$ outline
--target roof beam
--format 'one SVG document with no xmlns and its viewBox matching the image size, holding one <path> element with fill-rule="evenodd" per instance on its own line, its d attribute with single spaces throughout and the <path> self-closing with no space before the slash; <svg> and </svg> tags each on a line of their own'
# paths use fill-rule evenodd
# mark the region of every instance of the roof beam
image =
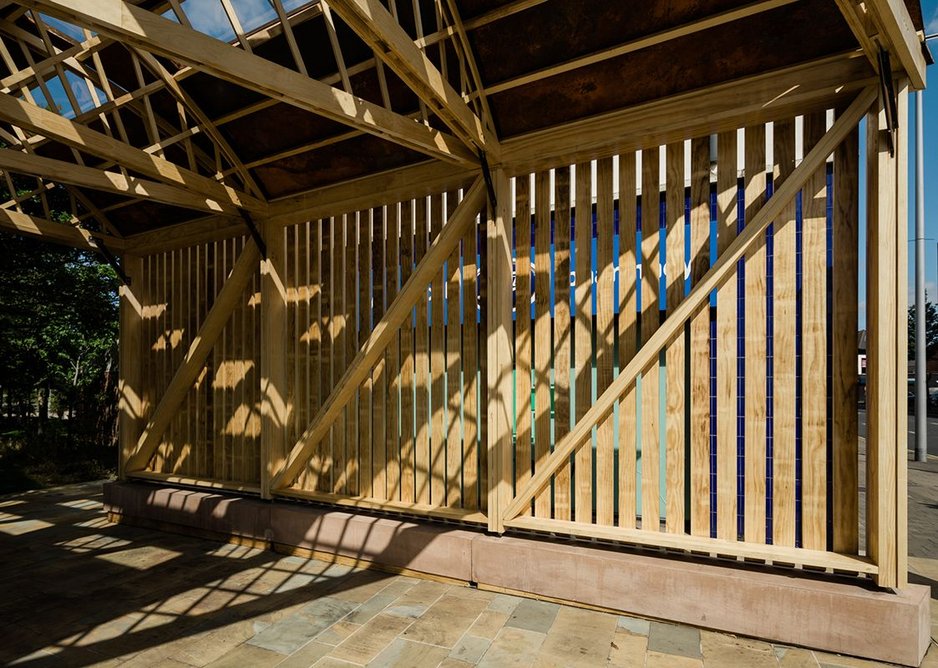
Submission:
<svg viewBox="0 0 938 668">
<path fill-rule="evenodd" d="M 167 204 L 215 213 L 236 213 L 237 209 L 229 204 L 219 202 L 208 197 L 195 194 L 188 190 L 172 185 L 128 177 L 122 174 L 78 165 L 74 163 L 28 154 L 12 149 L 0 149 L 0 170 L 29 175 L 47 179 L 63 184 L 79 186 L 139 199 L 147 199 Z"/>
<path fill-rule="evenodd" d="M 124 240 L 103 233 L 93 232 L 67 224 L 53 222 L 48 220 L 5 208 L 0 208 L 0 230 L 89 251 L 98 252 L 98 248 L 94 247 L 90 242 L 91 237 L 99 239 L 111 249 L 120 250 L 124 248 Z"/>
<path fill-rule="evenodd" d="M 136 255 L 145 255 L 198 245 L 204 243 L 249 235 L 244 219 L 227 216 L 207 216 L 207 217 L 190 220 L 124 237 L 125 250 Z"/>
<path fill-rule="evenodd" d="M 309 191 L 301 195 L 286 197 L 270 203 L 269 222 L 279 227 L 325 218 L 346 212 L 379 207 L 389 202 L 396 202 L 441 192 L 467 189 L 478 175 L 478 171 L 436 161 L 430 161 Z M 229 216 L 209 216 L 124 237 L 126 250 L 138 255 L 144 255 L 248 234 L 243 219 Z"/>
<path fill-rule="evenodd" d="M 515 0 L 499 6 L 487 12 L 464 21 L 463 26 L 467 32 L 490 24 L 507 17 L 544 4 L 548 0 Z M 451 25 L 414 42 L 420 49 L 456 35 L 456 28 Z"/>
<path fill-rule="evenodd" d="M 847 24 L 858 41 L 861 49 L 866 56 L 875 72 L 879 73 L 879 64 L 878 49 L 871 36 L 876 32 L 865 6 L 860 5 L 854 0 L 834 0 Z"/>
<path fill-rule="evenodd" d="M 363 40 L 433 111 L 454 133 L 470 146 L 474 146 L 497 157 L 498 143 L 493 134 L 485 129 L 481 121 L 425 54 L 420 50 L 394 17 L 384 7 L 379 0 L 330 0 L 329 4 Z"/>
<path fill-rule="evenodd" d="M 925 86 L 925 74 L 926 64 L 920 40 L 905 3 L 900 0 L 865 0 L 865 4 L 879 33 L 878 37 L 880 42 L 895 58 L 908 76 L 913 89 L 922 90 Z"/>
<path fill-rule="evenodd" d="M 88 66 L 79 59 L 73 58 L 63 61 L 64 66 L 78 76 L 90 82 L 111 98 L 112 87 L 100 66 L 99 54 L 94 51 L 91 55 L 95 63 L 94 69 Z M 5 21 L 0 21 L 0 31 L 41 53 L 50 55 L 48 46 L 41 38 L 19 26 Z M 147 94 L 134 92 L 118 96 L 125 105 L 145 123 L 149 122 L 145 108 Z M 155 120 L 160 130 L 171 135 L 176 133 L 179 129 L 159 116 L 155 116 Z M 211 168 L 212 160 L 196 146 L 196 154 L 206 168 Z M 106 103 L 95 109 L 91 109 L 86 117 L 99 116 L 107 112 Z M 162 82 L 158 82 L 149 92 L 154 92 L 163 86 Z M 117 122 L 118 130 L 121 129 L 120 115 L 115 115 L 113 119 Z M 59 49 L 53 48 L 54 53 L 59 53 Z"/>
<path fill-rule="evenodd" d="M 0 95 L 0 118 L 18 127 L 110 161 L 144 175 L 187 190 L 197 195 L 224 203 L 224 210 L 235 212 L 242 207 L 254 213 L 265 214 L 267 206 L 265 202 L 179 166 L 165 159 L 129 145 L 119 140 L 23 100 L 7 95 Z"/>
<path fill-rule="evenodd" d="M 338 215 L 346 212 L 379 207 L 385 204 L 460 188 L 467 188 L 478 175 L 478 171 L 433 161 L 387 171 L 353 180 L 317 188 L 301 194 L 284 197 L 270 203 L 269 220 L 279 225 L 288 225 Z"/>
<path fill-rule="evenodd" d="M 503 163 L 511 175 L 552 167 L 560 160 L 572 163 L 698 136 L 776 120 L 789 116 L 832 107 L 856 94 L 857 90 L 877 81 L 865 56 L 854 50 L 792 67 L 767 72 L 695 91 L 684 93 L 507 139 L 503 143 Z"/>
<path fill-rule="evenodd" d="M 466 29 L 460 15 L 456 0 L 446 0 L 458 40 L 454 41 L 454 47 L 458 54 L 460 45 L 464 55 L 465 63 L 472 78 L 472 84 L 478 92 L 484 118 L 488 128 L 494 133 L 495 123 L 484 87 L 473 49 L 469 41 Z"/>
<path fill-rule="evenodd" d="M 360 98 L 305 76 L 300 73 L 236 48 L 121 0 L 114 0 L 104 3 L 97 0 L 23 0 L 24 5 L 82 25 L 143 49 L 185 62 L 199 70 L 292 105 L 359 129 L 439 159 L 459 164 L 478 165 L 478 157 L 456 138 L 428 127 Z"/>
</svg>

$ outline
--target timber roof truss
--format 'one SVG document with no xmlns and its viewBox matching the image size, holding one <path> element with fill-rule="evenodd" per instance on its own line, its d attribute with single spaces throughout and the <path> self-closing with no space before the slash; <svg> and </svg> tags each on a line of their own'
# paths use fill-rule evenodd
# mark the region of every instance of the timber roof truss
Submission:
<svg viewBox="0 0 938 668">
<path fill-rule="evenodd" d="M 690 125 L 702 93 L 754 92 L 753 109 L 702 109 L 711 125 L 720 113 L 735 124 L 745 112 L 752 118 L 763 96 L 775 105 L 830 102 L 834 92 L 876 76 L 880 49 L 889 52 L 896 73 L 924 86 L 919 3 L 890 0 L 774 0 L 626 3 L 610 0 L 583 3 L 560 0 L 148 0 L 23 0 L 0 3 L 0 226 L 36 235 L 61 222 L 75 228 L 75 236 L 47 230 L 46 237 L 83 246 L 94 236 L 115 249 L 165 230 L 230 227 L 244 230 L 244 220 L 310 215 L 325 201 L 389 188 L 390 174 L 397 172 L 397 187 L 421 187 L 436 180 L 469 182 L 484 163 L 527 169 L 552 152 L 589 158 L 591 136 L 618 134 L 624 143 L 660 136 L 667 123 Z M 794 76 L 793 85 L 779 95 L 776 87 Z"/>
</svg>

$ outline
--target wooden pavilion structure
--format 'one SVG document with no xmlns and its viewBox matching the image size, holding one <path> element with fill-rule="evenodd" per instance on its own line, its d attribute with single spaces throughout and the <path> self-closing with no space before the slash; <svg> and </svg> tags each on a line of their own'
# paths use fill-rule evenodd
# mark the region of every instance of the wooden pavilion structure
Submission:
<svg viewBox="0 0 938 668">
<path fill-rule="evenodd" d="M 911 664 L 919 662 L 928 643 L 928 593 L 907 583 L 905 387 L 908 93 L 926 84 L 921 9 L 916 0 L 651 0 L 647 2 L 544 0 L 10 0 L 0 2 L 0 166 L 10 199 L 0 206 L 0 228 L 100 252 L 122 271 L 120 478 L 107 492 L 114 516 L 236 536 L 276 547 L 345 559 Z M 867 308 L 869 428 L 864 457 L 858 448 L 856 338 L 860 302 Z M 861 235 L 865 235 L 867 285 L 858 286 Z"/>
</svg>

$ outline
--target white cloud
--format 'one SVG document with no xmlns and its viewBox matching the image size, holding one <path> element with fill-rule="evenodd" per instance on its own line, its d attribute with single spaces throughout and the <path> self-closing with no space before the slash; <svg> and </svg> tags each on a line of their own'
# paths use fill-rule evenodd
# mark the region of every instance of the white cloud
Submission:
<svg viewBox="0 0 938 668">
<path fill-rule="evenodd" d="M 938 4 L 937 6 L 932 7 L 930 12 L 925 8 L 922 9 L 926 13 L 925 20 L 925 32 L 929 35 L 938 32 Z"/>
</svg>

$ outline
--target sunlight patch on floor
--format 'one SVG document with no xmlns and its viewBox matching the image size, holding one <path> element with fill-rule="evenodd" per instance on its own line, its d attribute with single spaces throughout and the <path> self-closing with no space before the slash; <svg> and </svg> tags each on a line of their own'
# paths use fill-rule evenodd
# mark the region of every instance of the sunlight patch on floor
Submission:
<svg viewBox="0 0 938 668">
<path fill-rule="evenodd" d="M 132 548 L 116 552 L 96 555 L 95 558 L 104 560 L 114 564 L 142 571 L 146 571 L 181 556 L 181 552 L 173 550 L 151 546 Z"/>
<path fill-rule="evenodd" d="M 38 531 L 54 526 L 54 524 L 40 520 L 23 520 L 5 523 L 0 523 L 0 533 L 4 533 L 13 536 L 19 536 Z"/>
</svg>

